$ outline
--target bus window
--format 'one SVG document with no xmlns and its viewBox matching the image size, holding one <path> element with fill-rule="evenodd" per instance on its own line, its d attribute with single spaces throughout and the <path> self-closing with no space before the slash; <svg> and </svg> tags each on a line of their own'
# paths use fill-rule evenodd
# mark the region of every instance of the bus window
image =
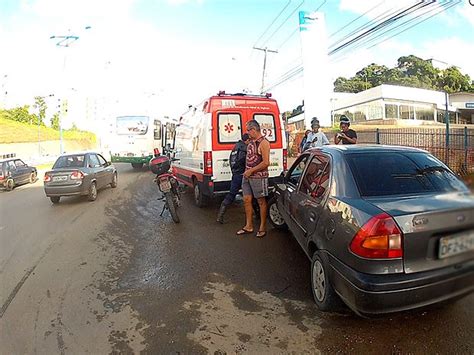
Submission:
<svg viewBox="0 0 474 355">
<path fill-rule="evenodd" d="M 161 140 L 162 138 L 161 125 L 161 121 L 157 120 L 154 120 L 154 139 L 157 140 Z"/>
<path fill-rule="evenodd" d="M 117 130 L 117 134 L 122 135 L 144 135 L 147 133 L 148 129 L 149 118 L 146 116 L 123 116 L 117 117 L 116 126 Z"/>
<path fill-rule="evenodd" d="M 275 123 L 274 116 L 271 114 L 254 114 L 254 119 L 260 124 L 261 128 L 261 132 L 264 137 L 270 142 L 275 142 L 276 140 Z"/>
</svg>

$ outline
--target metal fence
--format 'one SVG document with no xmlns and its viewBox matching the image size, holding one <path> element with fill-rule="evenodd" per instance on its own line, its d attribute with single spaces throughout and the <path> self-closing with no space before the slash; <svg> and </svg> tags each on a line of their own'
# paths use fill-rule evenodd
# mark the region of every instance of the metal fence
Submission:
<svg viewBox="0 0 474 355">
<path fill-rule="evenodd" d="M 466 175 L 470 173 L 474 173 L 474 128 L 465 128 L 451 128 L 448 133 L 445 128 L 399 128 L 383 129 L 357 130 L 358 140 L 358 144 L 381 144 L 406 146 L 420 148 L 428 151 L 446 164 L 454 171 L 462 175 Z M 301 142 L 302 133 L 294 136 L 291 140 L 295 143 Z M 334 138 L 334 133 L 325 133 L 332 143 Z M 295 153 L 295 146 L 290 152 Z"/>
</svg>

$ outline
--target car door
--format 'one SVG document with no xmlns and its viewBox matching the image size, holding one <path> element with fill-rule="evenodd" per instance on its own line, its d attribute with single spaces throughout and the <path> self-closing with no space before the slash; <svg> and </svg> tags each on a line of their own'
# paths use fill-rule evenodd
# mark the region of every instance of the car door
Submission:
<svg viewBox="0 0 474 355">
<path fill-rule="evenodd" d="M 103 181 L 103 185 L 101 186 L 104 186 L 108 184 L 112 181 L 112 177 L 114 172 L 113 168 L 106 160 L 102 155 L 98 154 L 97 153 L 97 157 L 101 166 L 101 170 L 99 174 L 100 174 Z"/>
<path fill-rule="evenodd" d="M 13 160 L 7 162 L 7 167 L 8 175 L 12 180 L 13 178 L 14 183 L 17 184 L 21 182 L 20 175 L 21 174 L 18 170 Z"/>
<path fill-rule="evenodd" d="M 299 227 L 296 222 L 293 209 L 292 210 L 293 202 L 292 204 L 293 199 L 297 192 L 297 188 L 298 186 L 310 156 L 309 154 L 302 154 L 295 162 L 292 166 L 288 172 L 285 177 L 285 184 L 286 188 L 281 192 L 282 196 L 281 201 L 281 205 L 278 206 L 279 210 L 282 211 L 285 216 L 285 219 L 291 230 L 294 234 L 298 233 Z"/>
<path fill-rule="evenodd" d="M 16 175 L 15 182 L 18 183 L 22 183 L 26 182 L 29 178 L 29 171 L 26 164 L 21 160 L 20 159 L 16 159 L 15 158 L 14 163 L 16 167 Z"/>
<path fill-rule="evenodd" d="M 312 157 L 305 170 L 299 184 L 298 188 L 291 201 L 291 209 L 294 216 L 295 222 L 298 227 L 298 233 L 294 233 L 300 244 L 306 247 L 308 242 L 308 237 L 313 234 L 319 221 L 321 216 L 325 198 L 327 195 L 330 179 L 330 158 L 322 153 L 318 153 Z"/>
<path fill-rule="evenodd" d="M 95 178 L 96 180 L 96 185 L 97 189 L 101 188 L 104 184 L 104 170 L 102 166 L 101 166 L 98 158 L 96 154 L 94 152 L 93 154 L 89 154 L 89 162 L 88 166 L 91 172 Z"/>
</svg>

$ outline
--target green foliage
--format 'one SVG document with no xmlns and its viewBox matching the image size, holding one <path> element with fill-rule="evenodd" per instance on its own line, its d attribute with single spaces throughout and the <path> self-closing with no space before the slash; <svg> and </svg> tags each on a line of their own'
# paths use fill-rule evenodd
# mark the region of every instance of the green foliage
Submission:
<svg viewBox="0 0 474 355">
<path fill-rule="evenodd" d="M 51 129 L 52 128 L 56 130 L 59 130 L 59 122 L 60 118 L 59 113 L 56 112 L 51 118 L 50 121 L 51 125 Z"/>
<path fill-rule="evenodd" d="M 397 66 L 393 68 L 389 68 L 373 63 L 363 68 L 350 78 L 338 77 L 334 83 L 334 90 L 337 92 L 349 92 L 356 93 L 383 84 L 388 84 L 430 89 L 450 92 L 457 92 L 461 91 L 474 92 L 474 81 L 471 81 L 470 77 L 461 73 L 458 68 L 452 67 L 442 70 L 435 68 L 430 60 L 424 60 L 413 55 L 399 57 L 397 62 Z"/>
<path fill-rule="evenodd" d="M 46 114 L 47 106 L 44 98 L 45 97 L 37 96 L 35 98 L 35 106 L 37 109 L 39 113 L 39 117 L 38 117 L 41 125 L 45 125 L 45 122 L 44 124 Z M 38 123 L 37 121 L 36 124 Z"/>
</svg>

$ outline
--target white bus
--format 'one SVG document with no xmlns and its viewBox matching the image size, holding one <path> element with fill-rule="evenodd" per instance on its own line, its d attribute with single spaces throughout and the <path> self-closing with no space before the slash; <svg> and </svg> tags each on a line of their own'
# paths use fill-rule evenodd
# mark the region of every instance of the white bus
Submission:
<svg viewBox="0 0 474 355">
<path fill-rule="evenodd" d="M 115 163 L 130 163 L 134 169 L 141 169 L 144 163 L 147 164 L 153 156 L 155 147 L 162 151 L 163 146 L 162 135 L 162 125 L 160 120 L 150 118 L 149 116 L 120 116 L 115 119 L 115 127 L 112 127 L 111 137 L 109 137 L 109 146 L 111 161 Z"/>
</svg>

